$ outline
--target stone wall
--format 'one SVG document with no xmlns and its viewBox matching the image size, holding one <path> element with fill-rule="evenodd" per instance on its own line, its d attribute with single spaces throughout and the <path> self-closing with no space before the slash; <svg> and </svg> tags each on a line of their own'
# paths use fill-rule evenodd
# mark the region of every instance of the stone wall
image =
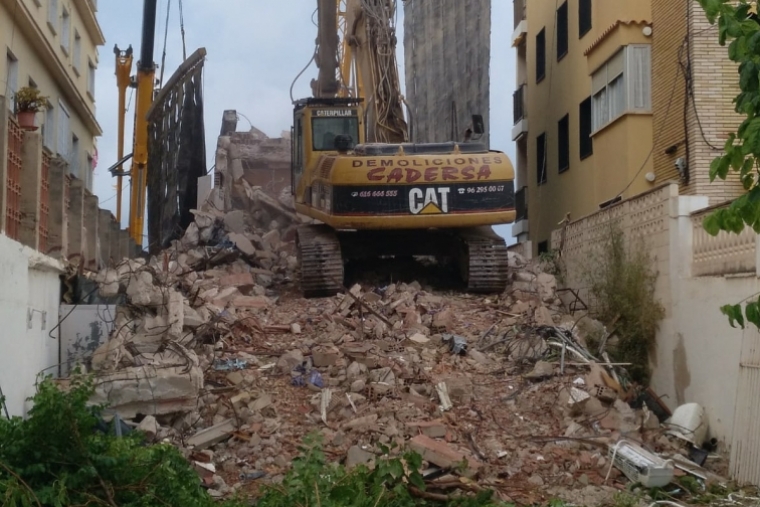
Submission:
<svg viewBox="0 0 760 507">
<path fill-rule="evenodd" d="M 712 197 L 700 195 L 678 195 L 679 183 L 669 183 L 604 210 L 575 221 L 552 233 L 552 248 L 561 249 L 561 261 L 566 271 L 566 284 L 588 297 L 583 275 L 588 262 L 599 262 L 600 245 L 610 223 L 615 222 L 623 229 L 627 244 L 642 240 L 653 260 L 653 267 L 657 273 L 656 297 L 667 310 L 657 333 L 655 349 L 650 356 L 653 371 L 651 386 L 672 410 L 685 403 L 699 403 L 706 411 L 709 437 L 718 439 L 720 452 L 730 452 L 730 472 L 732 478 L 743 483 L 760 484 L 760 469 L 756 466 L 760 445 L 756 437 L 758 425 L 755 413 L 760 401 L 760 378 L 757 374 L 760 364 L 760 335 L 752 325 L 732 328 L 720 310 L 720 306 L 755 300 L 760 292 L 760 236 L 748 228 L 741 234 L 707 235 L 702 224 L 704 217 L 720 206 L 707 207 Z"/>
</svg>

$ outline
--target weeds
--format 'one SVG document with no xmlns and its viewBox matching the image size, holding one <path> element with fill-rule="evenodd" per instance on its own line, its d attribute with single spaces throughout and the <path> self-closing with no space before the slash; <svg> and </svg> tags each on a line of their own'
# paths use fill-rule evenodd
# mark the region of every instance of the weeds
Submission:
<svg viewBox="0 0 760 507">
<path fill-rule="evenodd" d="M 416 507 L 434 505 L 453 507 L 507 507 L 507 505 L 493 500 L 491 491 L 485 491 L 473 496 L 465 495 L 448 497 L 440 494 L 426 494 L 426 485 L 419 471 L 423 460 L 417 453 L 407 453 L 397 457 L 390 457 L 390 448 L 382 447 L 383 455 L 377 460 L 373 470 L 363 465 L 348 470 L 342 465 L 328 462 L 321 448 L 321 435 L 315 434 L 306 438 L 299 457 L 294 460 L 293 466 L 281 484 L 267 486 L 262 497 L 257 502 L 257 507 L 286 507 L 290 506 L 313 507 Z"/>
<path fill-rule="evenodd" d="M 586 282 L 597 302 L 595 310 L 599 319 L 609 326 L 615 327 L 616 345 L 608 347 L 610 353 L 617 361 L 632 363 L 629 372 L 634 380 L 646 385 L 650 376 L 649 355 L 653 350 L 659 323 L 664 316 L 664 307 L 655 299 L 655 284 L 657 275 L 651 268 L 651 259 L 642 244 L 626 246 L 623 232 L 614 224 L 609 230 L 609 235 L 601 246 L 601 254 L 599 258 L 591 259 L 591 265 L 587 267 Z"/>
<path fill-rule="evenodd" d="M 59 507 L 80 505 L 112 507 L 150 507 L 154 506 L 209 507 L 219 505 L 201 488 L 198 475 L 175 447 L 167 444 L 147 446 L 138 432 L 132 432 L 121 438 L 98 430 L 101 407 L 88 407 L 87 403 L 93 391 L 92 380 L 79 377 L 73 379 L 71 389 L 64 394 L 49 378 L 41 382 L 28 418 L 0 419 L 0 505 L 24 507 Z M 220 505 L 228 507 L 240 504 L 229 502 Z"/>
<path fill-rule="evenodd" d="M 542 252 L 538 257 L 540 267 L 542 271 L 548 274 L 554 275 L 560 285 L 564 283 L 565 279 L 564 274 L 564 270 L 560 260 L 560 255 L 559 251 L 554 249 L 546 252 Z"/>
</svg>

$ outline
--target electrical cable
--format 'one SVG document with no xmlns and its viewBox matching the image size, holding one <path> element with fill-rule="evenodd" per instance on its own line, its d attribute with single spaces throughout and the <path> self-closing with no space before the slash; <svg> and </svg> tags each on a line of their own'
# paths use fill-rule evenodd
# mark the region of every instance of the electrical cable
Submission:
<svg viewBox="0 0 760 507">
<path fill-rule="evenodd" d="M 164 71 L 165 64 L 166 58 L 166 51 L 167 45 L 168 33 L 170 14 L 171 0 L 167 0 L 167 7 L 164 38 L 163 49 L 161 63 L 159 83 L 159 88 L 163 87 Z"/>
<path fill-rule="evenodd" d="M 544 139 L 543 161 L 542 162 L 541 173 L 538 173 L 539 169 L 537 166 L 537 181 L 542 181 L 538 177 L 541 176 L 547 177 L 548 140 L 548 136 L 546 131 L 547 127 L 547 115 L 543 115 L 544 127 L 543 131 Z M 558 26 L 558 17 L 557 12 L 559 5 L 559 0 L 555 0 L 555 6 L 554 10 L 555 14 L 552 35 L 552 41 L 549 47 L 549 54 L 551 54 L 551 49 L 554 48 Z M 548 73 L 548 100 L 551 101 L 552 93 L 553 71 L 555 58 L 550 58 Z M 537 230 L 540 231 L 540 227 L 543 207 L 539 207 L 537 223 Z M 540 202 L 540 196 L 542 192 L 542 184 L 537 184 L 537 201 Z"/>
<path fill-rule="evenodd" d="M 182 41 L 183 57 L 183 61 L 187 60 L 186 51 L 185 30 L 184 26 L 183 5 L 182 0 L 177 1 L 179 5 L 180 23 L 181 35 Z"/>
<path fill-rule="evenodd" d="M 674 77 L 670 95 L 662 124 L 656 136 L 653 140 L 652 147 L 646 158 L 639 169 L 625 187 L 612 199 L 613 201 L 623 195 L 634 182 L 646 166 L 655 149 L 654 140 L 659 138 L 662 134 L 667 124 L 667 121 L 675 94 L 678 76 L 682 70 L 679 65 L 675 78 Z M 679 55 L 687 41 L 685 39 L 679 51 Z"/>
<path fill-rule="evenodd" d="M 318 43 L 315 43 L 315 49 L 309 61 L 306 65 L 296 76 L 291 84 L 290 89 L 290 95 L 291 103 L 295 103 L 293 92 L 294 87 L 297 81 L 315 60 L 319 47 Z M 312 22 L 314 18 L 314 14 L 318 13 L 318 8 L 313 11 L 312 18 Z M 318 26 L 315 22 L 315 26 L 319 27 Z"/>
<path fill-rule="evenodd" d="M 692 74 L 692 64 L 691 51 L 687 49 L 686 54 L 687 64 L 683 70 L 686 77 L 687 105 L 691 101 L 691 106 L 695 116 L 700 134 L 704 143 L 714 151 L 723 151 L 723 149 L 714 145 L 707 139 L 696 103 L 694 89 L 694 82 Z M 690 43 L 692 38 L 705 32 L 707 28 L 695 34 L 691 33 L 691 4 L 687 1 L 687 39 Z M 679 65 L 684 66 L 679 56 Z M 683 112 L 686 117 L 688 107 Z M 690 158 L 687 155 L 687 164 Z M 714 27 L 711 24 L 710 28 Z"/>
</svg>

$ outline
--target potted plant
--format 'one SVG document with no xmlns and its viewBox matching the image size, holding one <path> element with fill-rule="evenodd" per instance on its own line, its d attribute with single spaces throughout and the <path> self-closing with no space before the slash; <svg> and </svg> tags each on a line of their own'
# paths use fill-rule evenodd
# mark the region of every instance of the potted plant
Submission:
<svg viewBox="0 0 760 507">
<path fill-rule="evenodd" d="M 44 110 L 47 102 L 47 97 L 42 95 L 39 89 L 31 87 L 22 87 L 15 93 L 14 98 L 17 118 L 20 127 L 29 130 L 36 130 L 34 123 L 36 113 Z"/>
</svg>

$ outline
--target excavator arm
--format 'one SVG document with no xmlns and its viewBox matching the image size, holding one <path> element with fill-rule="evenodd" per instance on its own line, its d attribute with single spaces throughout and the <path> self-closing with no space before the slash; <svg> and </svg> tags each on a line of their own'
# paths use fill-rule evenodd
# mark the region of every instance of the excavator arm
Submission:
<svg viewBox="0 0 760 507">
<path fill-rule="evenodd" d="M 315 98 L 342 97 L 354 97 L 363 99 L 366 106 L 365 116 L 367 142 L 398 143 L 409 141 L 408 126 L 404 117 L 396 50 L 397 41 L 395 29 L 395 22 L 397 5 L 396 0 L 318 0 L 319 22 L 318 46 L 316 60 L 319 71 L 318 79 L 312 82 L 312 90 Z"/>
</svg>

